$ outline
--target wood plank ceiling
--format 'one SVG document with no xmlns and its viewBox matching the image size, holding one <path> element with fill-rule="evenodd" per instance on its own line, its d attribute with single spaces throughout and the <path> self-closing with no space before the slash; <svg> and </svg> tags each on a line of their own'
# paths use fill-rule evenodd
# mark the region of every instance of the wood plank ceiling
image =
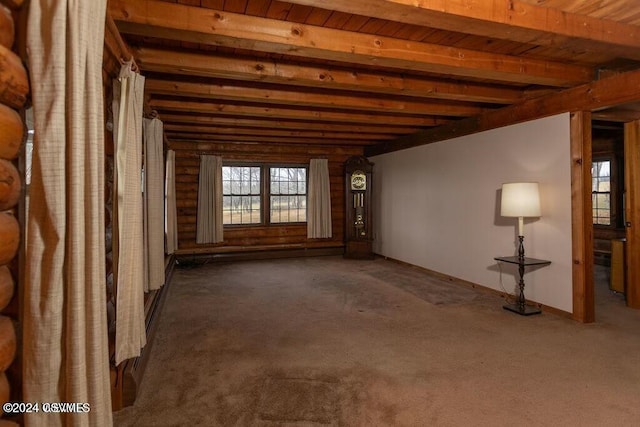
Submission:
<svg viewBox="0 0 640 427">
<path fill-rule="evenodd" d="M 286 2 L 271 0 L 109 0 L 109 11 L 146 79 L 147 108 L 158 112 L 169 140 L 175 143 L 218 141 L 237 143 L 342 145 L 393 147 L 393 142 L 412 134 L 594 81 L 602 76 L 640 68 L 640 3 L 636 0 L 506 0 L 484 1 L 458 0 L 293 0 Z M 606 119 L 616 119 L 610 112 Z"/>
</svg>

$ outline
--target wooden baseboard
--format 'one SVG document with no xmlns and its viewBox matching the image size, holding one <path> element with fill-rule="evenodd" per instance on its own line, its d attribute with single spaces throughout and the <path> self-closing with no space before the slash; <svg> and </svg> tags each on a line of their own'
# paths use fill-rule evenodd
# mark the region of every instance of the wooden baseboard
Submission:
<svg viewBox="0 0 640 427">
<path fill-rule="evenodd" d="M 266 252 L 284 250 L 307 250 L 316 249 L 339 248 L 344 248 L 344 242 L 331 240 L 321 240 L 317 241 L 311 241 L 303 243 L 287 243 L 263 245 L 227 246 L 209 246 L 190 248 L 184 248 L 176 250 L 175 255 L 179 257 L 186 255 L 215 255 L 220 254 L 248 252 L 259 252 L 264 251 Z"/>
<path fill-rule="evenodd" d="M 152 349 L 160 315 L 165 302 L 176 262 L 175 256 L 171 255 L 167 259 L 165 266 L 165 283 L 160 289 L 149 292 L 145 302 L 145 316 L 146 338 L 147 342 L 141 351 L 140 356 L 124 361 L 121 366 L 122 389 L 121 394 L 122 398 L 121 407 L 131 406 L 135 401 L 149 358 Z"/>
<path fill-rule="evenodd" d="M 462 286 L 478 290 L 494 295 L 499 296 L 506 300 L 509 298 L 513 299 L 513 295 L 472 282 L 430 269 L 378 254 L 376 256 L 392 262 L 396 263 L 423 271 L 440 279 Z M 526 300 L 546 312 L 569 319 L 573 319 L 572 314 L 563 310 L 533 301 Z"/>
<path fill-rule="evenodd" d="M 274 259 L 303 257 L 332 256 L 344 254 L 344 246 L 337 247 L 315 248 L 285 249 L 279 249 L 264 250 L 217 253 L 200 253 L 188 255 L 186 254 L 179 255 L 177 258 L 178 266 L 181 263 L 198 263 L 205 259 L 208 262 L 225 262 L 234 261 Z"/>
</svg>

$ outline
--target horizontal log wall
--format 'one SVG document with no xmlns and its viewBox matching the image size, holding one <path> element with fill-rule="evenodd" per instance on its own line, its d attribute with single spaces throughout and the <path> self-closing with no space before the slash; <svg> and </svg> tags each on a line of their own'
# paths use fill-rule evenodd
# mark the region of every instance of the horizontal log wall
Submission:
<svg viewBox="0 0 640 427">
<path fill-rule="evenodd" d="M 0 406 L 9 401 L 22 402 L 22 379 L 21 350 L 18 346 L 17 333 L 20 329 L 18 288 L 16 287 L 19 270 L 18 264 L 21 230 L 19 205 L 22 195 L 23 177 L 18 168 L 18 159 L 25 135 L 25 126 L 21 114 L 29 95 L 28 76 L 20 56 L 15 53 L 16 31 L 12 12 L 3 3 L 17 10 L 21 6 L 21 1 L 3 1 L 0 5 L 0 314 Z M 21 414 L 6 414 L 0 410 L 0 424 L 4 426 L 17 426 L 23 422 Z M 25 11 L 14 10 L 17 17 Z"/>
<path fill-rule="evenodd" d="M 362 155 L 362 147 L 253 144 L 170 142 L 168 147 L 176 151 L 176 184 L 178 219 L 179 254 L 200 253 L 226 253 L 236 251 L 294 248 L 306 249 L 321 247 L 340 246 L 344 244 L 344 180 L 343 165 L 347 158 L 354 155 Z M 308 164 L 312 158 L 328 158 L 329 165 L 332 211 L 333 237 L 329 239 L 307 239 L 306 224 L 282 225 L 242 226 L 226 227 L 224 233 L 224 243 L 215 245 L 202 245 L 196 243 L 196 223 L 200 154 L 221 155 L 224 162 L 239 161 L 279 164 Z"/>
</svg>

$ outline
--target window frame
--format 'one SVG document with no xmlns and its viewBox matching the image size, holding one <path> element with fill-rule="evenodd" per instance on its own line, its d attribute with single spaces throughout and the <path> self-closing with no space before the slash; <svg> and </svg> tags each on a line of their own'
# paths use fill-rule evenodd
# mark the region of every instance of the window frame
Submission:
<svg viewBox="0 0 640 427">
<path fill-rule="evenodd" d="M 264 184 L 263 169 L 261 164 L 253 162 L 237 162 L 229 163 L 223 162 L 223 168 L 226 167 L 259 168 L 260 172 L 260 186 L 259 197 L 261 198 L 260 203 L 260 221 L 258 222 L 241 224 L 225 224 L 223 223 L 223 227 L 245 227 L 258 226 L 263 224 L 264 220 L 263 208 L 264 200 L 263 201 Z M 230 195 L 224 193 L 224 171 L 223 174 L 223 202 L 225 197 Z M 224 222 L 224 201 L 223 203 L 223 220 Z M 250 192 L 248 196 L 253 196 Z"/>
<path fill-rule="evenodd" d="M 614 175 L 615 173 L 614 168 L 617 167 L 613 157 L 607 156 L 592 157 L 592 171 L 595 163 L 609 162 L 609 192 L 599 191 L 594 191 L 592 188 L 592 222 L 594 226 L 604 228 L 616 228 L 616 200 L 615 187 L 616 183 Z M 596 223 L 596 219 L 595 212 L 596 208 L 593 202 L 593 196 L 597 194 L 609 194 L 609 224 Z M 591 181 L 591 185 L 593 189 L 593 182 L 596 177 L 592 172 Z"/>
<path fill-rule="evenodd" d="M 305 198 L 305 218 L 307 218 L 308 212 L 308 191 L 309 175 L 308 177 L 309 170 L 308 165 L 295 165 L 291 164 L 279 165 L 270 164 L 265 166 L 265 172 L 269 179 L 268 186 L 268 200 L 266 204 L 268 209 L 268 217 L 266 222 L 270 225 L 297 224 L 306 224 L 308 220 L 302 221 L 294 221 L 272 222 L 271 219 L 271 198 L 275 196 L 286 196 L 284 197 L 293 196 L 300 197 L 301 193 L 291 194 L 271 194 L 271 168 L 286 169 L 305 169 L 305 191 L 303 195 Z"/>
<path fill-rule="evenodd" d="M 305 169 L 305 187 L 306 191 L 304 195 L 307 199 L 306 207 L 307 211 L 305 216 L 308 218 L 308 195 L 309 173 L 309 165 L 297 163 L 274 163 L 243 161 L 223 161 L 222 167 L 260 167 L 260 195 L 261 199 L 260 206 L 260 213 L 261 221 L 257 223 L 241 224 L 222 224 L 225 229 L 261 227 L 277 227 L 306 224 L 307 221 L 283 222 L 271 223 L 271 210 L 270 208 L 271 196 L 270 168 L 301 168 Z"/>
</svg>

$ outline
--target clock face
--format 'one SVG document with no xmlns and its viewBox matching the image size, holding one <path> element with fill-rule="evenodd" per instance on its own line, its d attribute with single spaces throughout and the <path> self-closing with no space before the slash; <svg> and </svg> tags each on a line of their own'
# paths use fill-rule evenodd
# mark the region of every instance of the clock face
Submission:
<svg viewBox="0 0 640 427">
<path fill-rule="evenodd" d="M 351 177 L 351 189 L 354 190 L 366 190 L 366 177 L 365 173 L 359 170 L 355 171 L 354 171 Z"/>
</svg>

